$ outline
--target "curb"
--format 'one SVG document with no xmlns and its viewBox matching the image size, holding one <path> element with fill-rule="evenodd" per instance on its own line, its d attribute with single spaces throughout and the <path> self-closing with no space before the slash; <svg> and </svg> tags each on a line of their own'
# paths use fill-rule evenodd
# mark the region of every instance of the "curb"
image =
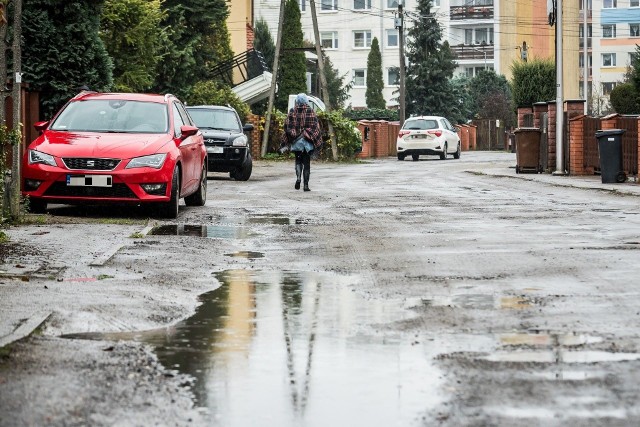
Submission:
<svg viewBox="0 0 640 427">
<path fill-rule="evenodd" d="M 20 324 L 13 332 L 0 338 L 0 348 L 19 340 L 23 339 L 29 335 L 46 321 L 52 313 L 51 311 L 38 311 L 25 321 Z"/>
</svg>

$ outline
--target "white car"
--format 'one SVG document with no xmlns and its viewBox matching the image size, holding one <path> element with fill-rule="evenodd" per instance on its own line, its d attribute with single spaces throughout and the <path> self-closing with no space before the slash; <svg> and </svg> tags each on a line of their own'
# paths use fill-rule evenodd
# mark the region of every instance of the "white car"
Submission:
<svg viewBox="0 0 640 427">
<path fill-rule="evenodd" d="M 459 159 L 461 152 L 461 144 L 457 129 L 453 127 L 446 118 L 438 116 L 419 116 L 407 118 L 399 132 L 397 140 L 397 159 L 403 161 L 406 156 L 412 156 L 413 161 L 418 161 L 420 155 L 439 155 L 442 160 L 446 159 L 449 154 L 453 154 L 454 159 Z"/>
</svg>

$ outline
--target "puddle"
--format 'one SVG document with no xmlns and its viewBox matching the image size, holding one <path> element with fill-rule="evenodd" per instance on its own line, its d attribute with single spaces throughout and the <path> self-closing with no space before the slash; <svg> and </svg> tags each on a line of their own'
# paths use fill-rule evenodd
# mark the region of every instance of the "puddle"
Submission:
<svg viewBox="0 0 640 427">
<path fill-rule="evenodd" d="M 236 258 L 251 259 L 256 259 L 263 258 L 264 254 L 260 252 L 248 251 L 236 251 L 238 252 L 224 254 L 226 255 L 225 256 Z"/>
<path fill-rule="evenodd" d="M 568 347 L 599 343 L 603 341 L 603 338 L 579 334 L 570 334 L 562 335 L 517 333 L 513 334 L 506 334 L 500 335 L 499 340 L 502 345 L 521 346 L 549 346 L 558 345 Z"/>
<path fill-rule="evenodd" d="M 416 344 L 410 339 L 376 333 L 375 325 L 412 318 L 411 312 L 402 308 L 402 302 L 366 300 L 354 291 L 352 286 L 360 281 L 360 277 L 314 273 L 232 270 L 216 274 L 222 284 L 217 290 L 201 295 L 201 304 L 193 316 L 169 328 L 141 333 L 88 335 L 81 337 L 113 340 L 129 339 L 153 345 L 162 364 L 197 378 L 193 387 L 199 406 L 207 407 L 215 425 L 234 426 L 272 425 L 277 426 L 380 425 L 399 426 L 418 425 L 423 413 L 440 403 L 442 398 L 436 393 L 441 384 L 440 371 L 432 365 L 430 355 L 439 352 L 433 343 Z"/>
<path fill-rule="evenodd" d="M 570 381 L 585 381 L 595 379 L 602 379 L 606 378 L 607 374 L 606 372 L 600 371 L 591 372 L 587 371 L 565 370 L 564 369 L 556 372 L 536 372 L 532 374 L 532 376 L 543 379 L 547 380 Z"/>
<path fill-rule="evenodd" d="M 422 306 L 441 307 L 450 307 L 470 309 L 482 309 L 486 310 L 493 309 L 524 309 L 532 307 L 533 303 L 529 298 L 516 296 L 496 296 L 484 294 L 462 294 L 464 295 L 444 296 L 440 296 L 426 299 L 422 299 Z"/>
<path fill-rule="evenodd" d="M 634 353 L 616 353 L 601 351 L 572 351 L 563 350 L 559 351 L 543 351 L 539 352 L 533 351 L 509 352 L 498 352 L 481 358 L 493 362 L 509 362 L 524 363 L 528 362 L 539 363 L 595 363 L 614 362 L 631 361 L 640 359 L 640 354 Z"/>
<path fill-rule="evenodd" d="M 148 235 L 175 236 L 188 236 L 214 238 L 233 239 L 243 239 L 257 236 L 257 234 L 252 232 L 246 227 L 241 227 L 213 225 L 203 225 L 171 224 L 159 226 L 152 228 Z"/>
<path fill-rule="evenodd" d="M 247 218 L 247 223 L 252 224 L 260 224 L 283 225 L 289 225 L 297 223 L 287 216 L 273 214 L 275 215 L 252 215 Z"/>
</svg>

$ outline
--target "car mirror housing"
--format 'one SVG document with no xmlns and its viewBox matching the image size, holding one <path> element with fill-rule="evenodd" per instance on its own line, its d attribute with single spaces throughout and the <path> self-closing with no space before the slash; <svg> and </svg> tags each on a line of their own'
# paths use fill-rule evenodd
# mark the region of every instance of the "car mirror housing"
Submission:
<svg viewBox="0 0 640 427">
<path fill-rule="evenodd" d="M 34 128 L 39 132 L 43 132 L 48 126 L 49 125 L 49 121 L 39 121 L 34 124 Z"/>
<path fill-rule="evenodd" d="M 197 134 L 199 130 L 197 127 L 184 125 L 180 127 L 181 135 L 181 139 L 185 139 L 186 138 Z"/>
<path fill-rule="evenodd" d="M 243 132 L 250 132 L 254 130 L 254 125 L 249 123 L 248 123 L 243 126 Z"/>
</svg>

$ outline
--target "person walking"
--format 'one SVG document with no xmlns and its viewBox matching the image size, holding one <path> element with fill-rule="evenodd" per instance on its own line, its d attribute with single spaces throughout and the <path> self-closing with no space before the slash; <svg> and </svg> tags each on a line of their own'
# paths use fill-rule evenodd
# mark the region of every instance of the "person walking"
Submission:
<svg viewBox="0 0 640 427">
<path fill-rule="evenodd" d="M 310 161 L 314 151 L 320 147 L 322 143 L 322 136 L 319 122 L 314 110 L 309 106 L 307 96 L 303 93 L 296 95 L 295 105 L 288 113 L 284 126 L 285 131 L 281 140 L 281 151 L 291 150 L 295 155 L 295 166 L 296 176 L 295 189 L 300 189 L 301 175 L 304 180 L 304 191 L 310 191 L 309 185 L 310 173 Z"/>
</svg>

